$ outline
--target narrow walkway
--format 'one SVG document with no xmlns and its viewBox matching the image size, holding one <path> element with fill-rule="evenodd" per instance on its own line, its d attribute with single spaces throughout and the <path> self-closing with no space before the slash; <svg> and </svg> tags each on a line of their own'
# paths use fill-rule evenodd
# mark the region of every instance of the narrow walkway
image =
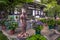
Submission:
<svg viewBox="0 0 60 40">
<path fill-rule="evenodd" d="M 48 40 L 54 40 L 58 37 L 60 36 L 60 33 L 56 30 L 53 29 L 49 30 L 48 26 L 44 26 L 43 31 L 42 29 L 41 34 L 45 36 Z"/>
</svg>

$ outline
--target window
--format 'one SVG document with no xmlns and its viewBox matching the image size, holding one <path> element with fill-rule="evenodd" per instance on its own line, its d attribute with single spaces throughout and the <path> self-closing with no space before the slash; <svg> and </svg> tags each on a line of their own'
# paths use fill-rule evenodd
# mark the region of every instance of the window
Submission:
<svg viewBox="0 0 60 40">
<path fill-rule="evenodd" d="M 35 16 L 35 10 L 33 10 L 33 16 Z"/>
</svg>

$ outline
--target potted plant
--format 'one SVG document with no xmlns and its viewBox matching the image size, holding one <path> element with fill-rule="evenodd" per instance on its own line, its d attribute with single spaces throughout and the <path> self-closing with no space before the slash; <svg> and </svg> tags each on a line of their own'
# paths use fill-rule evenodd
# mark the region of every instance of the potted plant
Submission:
<svg viewBox="0 0 60 40">
<path fill-rule="evenodd" d="M 46 21 L 48 22 L 47 23 L 49 27 L 49 29 L 54 29 L 55 21 L 56 20 L 50 19 Z"/>
<path fill-rule="evenodd" d="M 6 28 L 5 23 L 6 21 L 5 20 L 1 20 L 0 25 L 1 23 L 2 29 L 3 30 L 7 29 Z"/>
<path fill-rule="evenodd" d="M 39 25 L 38 26 L 34 28 L 36 34 L 40 34 L 41 29 L 42 31 L 43 26 Z"/>
<path fill-rule="evenodd" d="M 15 33 L 15 29 L 18 27 L 18 23 L 16 22 L 10 22 L 9 30 L 11 30 L 9 32 L 11 35 Z"/>
</svg>

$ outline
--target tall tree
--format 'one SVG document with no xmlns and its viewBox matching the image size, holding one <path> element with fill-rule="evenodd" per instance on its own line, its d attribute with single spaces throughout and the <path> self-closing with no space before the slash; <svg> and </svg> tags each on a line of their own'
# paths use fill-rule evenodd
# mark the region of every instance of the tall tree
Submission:
<svg viewBox="0 0 60 40">
<path fill-rule="evenodd" d="M 4 11 L 7 16 L 9 14 L 7 12 L 9 11 L 10 14 L 13 14 L 14 12 L 14 7 L 15 9 L 16 5 L 20 4 L 23 5 L 25 3 L 32 2 L 32 0 L 0 0 L 0 16 L 1 16 L 3 12 L 1 11 Z M 3 15 L 5 16 L 4 13 Z"/>
<path fill-rule="evenodd" d="M 7 0 L 0 0 L 0 18 L 5 18 L 7 14 L 6 15 L 7 11 Z"/>
<path fill-rule="evenodd" d="M 1 4 L 0 8 L 2 8 L 0 10 L 3 9 L 4 11 L 4 8 L 9 9 L 11 12 L 12 10 L 12 14 L 14 10 L 14 7 L 16 7 L 16 5 L 20 4 L 21 2 L 23 6 L 24 3 L 32 2 L 32 0 L 0 0 L 0 4 Z M 4 4 L 3 6 L 1 5 Z M 6 5 L 6 6 L 5 7 L 5 5 Z M 2 6 L 3 7 L 1 7 L 1 6 Z"/>
<path fill-rule="evenodd" d="M 57 3 L 59 2 L 56 2 L 60 0 L 41 0 L 41 3 L 46 5 L 46 8 L 44 8 L 44 12 L 45 10 L 50 16 L 54 16 L 56 18 L 57 15 L 60 11 L 59 9 L 60 7 Z"/>
</svg>

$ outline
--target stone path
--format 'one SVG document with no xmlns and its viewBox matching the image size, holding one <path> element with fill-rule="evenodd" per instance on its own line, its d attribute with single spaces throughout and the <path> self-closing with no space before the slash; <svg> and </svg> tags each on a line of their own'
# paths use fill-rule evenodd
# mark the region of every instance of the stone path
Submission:
<svg viewBox="0 0 60 40">
<path fill-rule="evenodd" d="M 58 37 L 60 36 L 60 33 L 57 31 L 53 29 L 49 30 L 48 26 L 46 27 L 45 25 L 43 29 L 41 32 L 41 34 L 45 36 L 48 40 L 54 40 Z"/>
</svg>

